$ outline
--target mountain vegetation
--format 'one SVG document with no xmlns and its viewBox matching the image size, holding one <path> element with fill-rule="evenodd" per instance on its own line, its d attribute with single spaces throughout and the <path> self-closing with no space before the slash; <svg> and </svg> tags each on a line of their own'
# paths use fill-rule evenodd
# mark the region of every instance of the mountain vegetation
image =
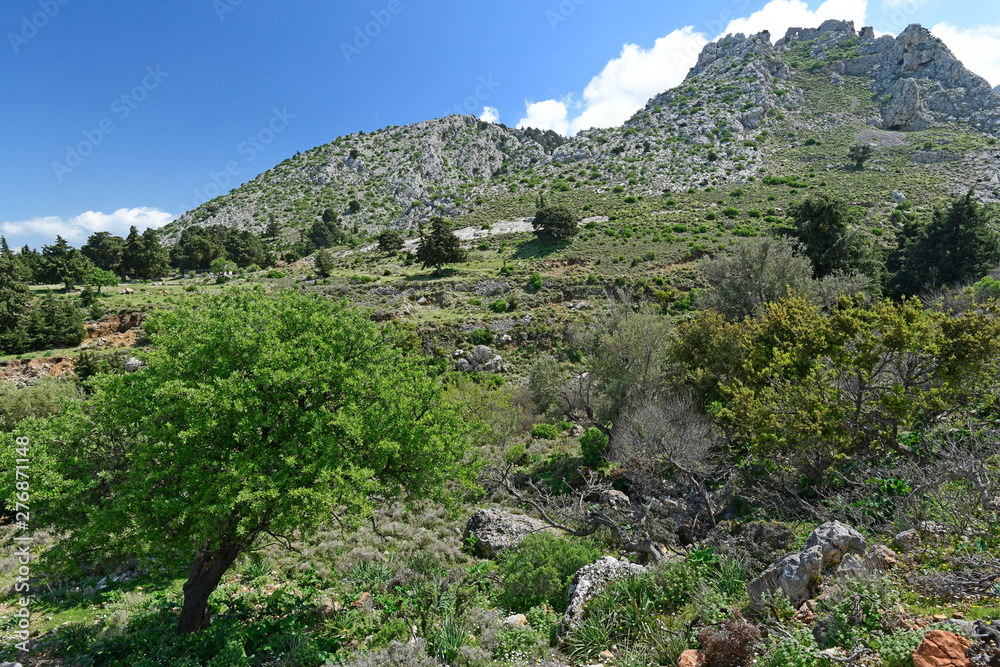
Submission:
<svg viewBox="0 0 1000 667">
<path fill-rule="evenodd" d="M 920 25 L 893 37 L 830 20 L 772 42 L 769 34 L 731 36 L 707 46 L 681 86 L 656 96 L 622 127 L 588 130 L 571 137 L 455 116 L 344 137 L 293 157 L 159 230 L 93 234 L 78 250 L 61 238 L 40 250 L 0 248 L 0 539 L 12 547 L 0 560 L 1 660 L 50 665 L 309 666 L 332 665 L 765 666 L 996 664 L 1000 659 L 1000 317 L 1000 148 L 1000 97 Z M 14 538 L 31 537 L 30 602 L 24 597 Z M 28 607 L 28 629 L 12 613 Z"/>
</svg>

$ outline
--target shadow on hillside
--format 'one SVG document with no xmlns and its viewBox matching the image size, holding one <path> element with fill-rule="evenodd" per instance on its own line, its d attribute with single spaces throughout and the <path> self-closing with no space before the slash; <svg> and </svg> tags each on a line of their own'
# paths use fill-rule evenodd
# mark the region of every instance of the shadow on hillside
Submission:
<svg viewBox="0 0 1000 667">
<path fill-rule="evenodd" d="M 519 245 L 514 257 L 518 259 L 524 259 L 543 258 L 548 256 L 569 246 L 570 242 L 563 242 L 551 243 L 534 239 L 536 240 L 525 241 Z"/>
<path fill-rule="evenodd" d="M 460 274 L 459 269 L 448 268 L 444 268 L 440 274 L 433 270 L 421 274 L 409 275 L 403 279 L 407 282 L 429 282 L 452 277 Z"/>
</svg>

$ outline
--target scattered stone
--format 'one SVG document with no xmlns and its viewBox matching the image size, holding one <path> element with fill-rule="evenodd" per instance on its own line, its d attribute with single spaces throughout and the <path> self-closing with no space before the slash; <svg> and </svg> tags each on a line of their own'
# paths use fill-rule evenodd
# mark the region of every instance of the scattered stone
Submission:
<svg viewBox="0 0 1000 667">
<path fill-rule="evenodd" d="M 324 620 L 332 617 L 335 612 L 338 611 L 338 606 L 335 602 L 328 598 L 322 600 L 317 610 L 318 615 Z"/>
<path fill-rule="evenodd" d="M 456 369 L 460 371 L 469 372 L 479 372 L 498 373 L 504 370 L 503 359 L 500 355 L 493 355 L 493 351 L 489 347 L 482 345 L 478 345 L 464 359 L 458 358 L 456 362 Z M 461 358 L 462 350 L 456 350 L 453 356 Z"/>
<path fill-rule="evenodd" d="M 517 548 L 527 534 L 553 530 L 548 525 L 541 521 L 528 516 L 515 514 L 498 508 L 484 508 L 475 512 L 467 523 L 463 535 L 463 541 L 474 540 L 474 551 L 481 556 L 492 558 L 507 549 Z"/>
<path fill-rule="evenodd" d="M 893 190 L 891 195 L 894 201 L 897 205 L 902 203 L 906 201 L 906 198 L 904 194 L 898 190 Z"/>
<path fill-rule="evenodd" d="M 915 529 L 911 529 L 898 533 L 893 539 L 893 544 L 898 551 L 904 553 L 910 552 L 920 546 L 922 539 L 920 533 Z"/>
<path fill-rule="evenodd" d="M 504 621 L 504 624 L 509 626 L 524 627 L 527 625 L 527 620 L 525 614 L 516 614 L 507 617 Z"/>
<path fill-rule="evenodd" d="M 703 667 L 705 663 L 705 655 L 703 651 L 692 649 L 688 649 L 681 654 L 677 663 L 678 667 Z"/>
<path fill-rule="evenodd" d="M 965 652 L 971 645 L 967 640 L 952 633 L 939 630 L 931 630 L 925 637 L 923 642 L 912 654 L 914 667 L 972 667 L 971 661 L 966 657 Z"/>
<path fill-rule="evenodd" d="M 137 372 L 144 365 L 142 361 L 135 357 L 131 357 L 124 362 L 124 367 L 127 372 L 132 373 Z"/>
</svg>

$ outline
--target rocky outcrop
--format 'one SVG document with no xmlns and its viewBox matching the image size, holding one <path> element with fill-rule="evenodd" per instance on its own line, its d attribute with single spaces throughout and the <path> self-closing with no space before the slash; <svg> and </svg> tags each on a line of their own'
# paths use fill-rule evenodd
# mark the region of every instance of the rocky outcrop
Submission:
<svg viewBox="0 0 1000 667">
<path fill-rule="evenodd" d="M 472 541 L 476 554 L 489 558 L 495 557 L 504 550 L 517 548 L 525 537 L 530 534 L 552 530 L 546 523 L 528 516 L 520 515 L 496 508 L 487 508 L 476 511 L 468 521 L 462 539 L 467 542 Z"/>
<path fill-rule="evenodd" d="M 591 600 L 606 586 L 613 581 L 626 576 L 643 574 L 644 567 L 625 561 L 619 561 L 611 556 L 606 556 L 591 564 L 580 569 L 573 578 L 569 590 L 569 602 L 559 628 L 559 637 L 564 636 L 579 625 L 583 618 L 585 604 Z"/>
<path fill-rule="evenodd" d="M 849 569 L 856 570 L 862 566 L 857 557 L 863 556 L 867 546 L 865 538 L 854 529 L 837 521 L 823 523 L 811 533 L 802 549 L 798 552 L 787 555 L 750 583 L 747 588 L 751 603 L 759 608 L 765 596 L 779 589 L 788 597 L 794 607 L 798 608 L 804 601 L 816 597 L 818 581 L 823 573 L 841 564 L 847 556 L 852 556 Z"/>
<path fill-rule="evenodd" d="M 500 372 L 504 369 L 502 356 L 498 355 L 494 355 L 490 347 L 482 345 L 477 345 L 467 356 L 463 350 L 456 350 L 453 356 L 457 358 L 456 365 L 456 370 L 467 372 L 479 372 L 496 373 Z"/>
<path fill-rule="evenodd" d="M 933 630 L 928 632 L 920 646 L 912 654 L 914 667 L 972 667 L 972 662 L 966 657 L 965 652 L 970 646 L 968 640 L 952 633 L 940 630 Z"/>
</svg>

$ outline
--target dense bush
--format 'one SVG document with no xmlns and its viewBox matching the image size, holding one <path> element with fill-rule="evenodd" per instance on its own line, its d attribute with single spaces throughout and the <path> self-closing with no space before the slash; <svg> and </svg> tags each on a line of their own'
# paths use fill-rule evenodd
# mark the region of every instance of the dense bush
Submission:
<svg viewBox="0 0 1000 667">
<path fill-rule="evenodd" d="M 504 607 L 516 613 L 524 613 L 543 603 L 554 609 L 565 609 L 568 602 L 568 590 L 571 579 L 580 568 L 596 561 L 602 555 L 598 549 L 588 544 L 563 538 L 547 533 L 540 533 L 527 536 L 516 553 L 506 557 L 501 567 L 504 585 L 501 601 Z"/>
<path fill-rule="evenodd" d="M 720 629 L 706 628 L 699 636 L 699 640 L 705 652 L 705 667 L 744 667 L 753 663 L 754 648 L 761 639 L 761 632 L 736 612 L 734 616 L 726 620 Z"/>
<path fill-rule="evenodd" d="M 82 394 L 79 385 L 73 381 L 48 376 L 39 379 L 32 385 L 18 390 L 13 382 L 0 382 L 0 432 L 10 432 L 24 419 L 53 415 L 61 410 L 66 401 L 81 400 Z"/>
<path fill-rule="evenodd" d="M 584 463 L 591 466 L 599 464 L 608 445 L 609 441 L 609 437 L 596 428 L 589 428 L 580 439 L 580 444 L 583 457 Z"/>
<path fill-rule="evenodd" d="M 559 437 L 559 432 L 556 426 L 546 423 L 539 423 L 532 426 L 532 437 L 536 439 L 554 440 Z"/>
</svg>

